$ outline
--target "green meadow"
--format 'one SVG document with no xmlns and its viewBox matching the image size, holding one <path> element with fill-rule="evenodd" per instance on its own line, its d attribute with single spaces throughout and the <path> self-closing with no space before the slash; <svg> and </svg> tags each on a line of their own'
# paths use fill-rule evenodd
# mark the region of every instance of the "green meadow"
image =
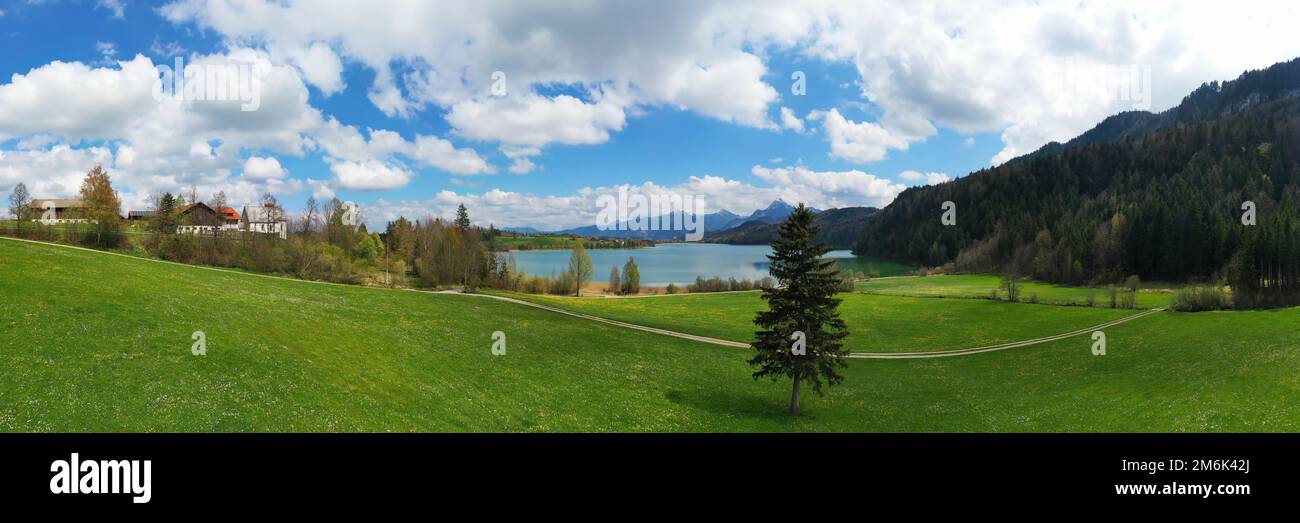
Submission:
<svg viewBox="0 0 1300 523">
<path fill-rule="evenodd" d="M 1005 299 L 1005 291 L 1000 289 L 1001 277 L 994 275 L 938 275 L 925 277 L 883 278 L 857 283 L 855 289 L 865 293 L 899 296 L 962 298 L 988 298 L 996 288 L 1001 298 Z M 1105 288 L 1073 287 L 1030 281 L 1022 283 L 1021 301 L 1030 301 L 1036 299 L 1039 303 L 1076 306 L 1088 306 L 1090 296 L 1098 307 L 1109 307 L 1109 297 Z M 1168 307 L 1172 296 L 1172 290 L 1159 284 L 1146 284 L 1138 292 L 1136 298 L 1136 309 L 1146 309 Z"/>
<path fill-rule="evenodd" d="M 1107 329 L 1108 353 L 1093 357 L 1087 336 L 998 352 L 924 360 L 852 360 L 843 383 L 819 397 L 808 393 L 799 419 L 786 415 L 789 383 L 751 380 L 746 351 L 625 329 L 511 303 L 477 297 L 321 284 L 228 272 L 0 239 L 0 431 L 1091 431 L 1300 431 L 1300 308 L 1263 312 L 1161 313 Z M 854 294 L 844 304 L 853 339 L 871 350 L 958 347 L 1006 337 L 1038 337 L 1105 320 L 1114 310 Z M 597 300 L 612 316 L 618 307 L 651 306 L 641 324 L 685 316 L 700 326 L 752 316 L 757 295 L 752 294 Z M 491 355 L 492 332 L 507 334 L 507 354 Z M 206 356 L 191 354 L 194 332 L 206 334 Z M 746 330 L 727 325 L 720 338 Z"/>
</svg>

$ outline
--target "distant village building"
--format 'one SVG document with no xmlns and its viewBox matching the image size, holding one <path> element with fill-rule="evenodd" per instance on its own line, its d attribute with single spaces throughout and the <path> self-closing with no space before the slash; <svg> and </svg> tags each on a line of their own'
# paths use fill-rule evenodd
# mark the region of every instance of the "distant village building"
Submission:
<svg viewBox="0 0 1300 523">
<path fill-rule="evenodd" d="M 209 234 L 214 233 L 218 227 L 218 213 L 202 202 L 192 204 L 186 205 L 177 210 L 177 214 L 181 217 L 181 221 L 186 224 L 177 226 L 177 234 Z"/>
<path fill-rule="evenodd" d="M 127 218 L 128 222 L 134 223 L 151 219 L 156 213 L 155 211 L 128 211 Z"/>
<path fill-rule="evenodd" d="M 245 227 L 249 232 L 278 235 L 282 239 L 287 239 L 287 224 L 282 209 L 257 205 L 244 206 L 243 216 Z"/>
<path fill-rule="evenodd" d="M 80 218 L 80 209 L 84 207 L 84 203 L 77 199 L 35 199 L 31 201 L 30 207 L 36 217 L 32 221 L 45 224 L 76 223 L 84 223 L 89 220 Z"/>
</svg>

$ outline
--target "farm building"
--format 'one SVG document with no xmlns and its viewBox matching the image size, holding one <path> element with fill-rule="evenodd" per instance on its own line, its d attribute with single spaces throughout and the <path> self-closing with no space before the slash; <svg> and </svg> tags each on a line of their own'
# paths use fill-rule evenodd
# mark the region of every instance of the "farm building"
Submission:
<svg viewBox="0 0 1300 523">
<path fill-rule="evenodd" d="M 77 199 L 35 199 L 31 201 L 30 208 L 34 210 L 35 221 L 46 224 L 67 223 L 77 223 L 86 221 L 79 217 L 79 211 L 84 205 L 82 201 Z"/>
<path fill-rule="evenodd" d="M 243 216 L 246 230 L 257 233 L 270 234 L 276 234 L 282 239 L 287 239 L 287 224 L 282 209 L 257 205 L 251 205 L 244 208 Z"/>
</svg>

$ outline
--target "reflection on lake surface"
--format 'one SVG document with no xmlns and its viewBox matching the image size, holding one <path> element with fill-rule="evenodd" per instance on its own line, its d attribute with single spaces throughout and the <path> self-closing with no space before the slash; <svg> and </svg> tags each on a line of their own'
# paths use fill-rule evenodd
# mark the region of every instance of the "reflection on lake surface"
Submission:
<svg viewBox="0 0 1300 523">
<path fill-rule="evenodd" d="M 670 243 L 642 249 L 587 249 L 594 266 L 593 281 L 605 281 L 615 264 L 621 269 L 629 256 L 634 257 L 640 273 L 642 286 L 664 286 L 670 283 L 681 285 L 693 283 L 697 276 L 757 280 L 768 275 L 768 261 L 766 257 L 772 250 L 766 245 L 734 245 L 695 243 Z M 530 275 L 557 276 L 567 269 L 571 250 L 532 250 L 512 252 L 518 268 Z M 850 259 L 855 258 L 848 249 L 828 253 L 828 257 Z"/>
</svg>

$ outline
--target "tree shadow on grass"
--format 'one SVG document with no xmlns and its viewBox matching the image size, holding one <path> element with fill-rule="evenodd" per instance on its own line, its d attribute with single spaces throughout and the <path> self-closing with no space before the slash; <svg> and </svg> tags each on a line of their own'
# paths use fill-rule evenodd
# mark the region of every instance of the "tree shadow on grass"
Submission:
<svg viewBox="0 0 1300 523">
<path fill-rule="evenodd" d="M 817 419 L 805 410 L 797 420 L 789 414 L 789 403 L 774 398 L 734 391 L 707 389 L 696 389 L 687 391 L 675 390 L 665 393 L 665 398 L 674 403 L 693 409 L 705 411 L 719 417 L 735 419 L 739 421 L 760 421 L 772 423 L 782 427 L 792 427 L 796 421 L 808 422 Z"/>
</svg>

